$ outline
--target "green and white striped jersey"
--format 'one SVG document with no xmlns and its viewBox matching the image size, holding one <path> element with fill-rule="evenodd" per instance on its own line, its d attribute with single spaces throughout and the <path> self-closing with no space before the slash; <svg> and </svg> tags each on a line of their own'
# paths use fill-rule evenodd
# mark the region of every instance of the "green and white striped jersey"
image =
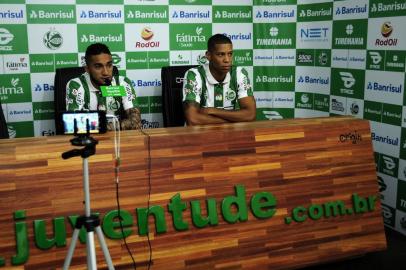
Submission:
<svg viewBox="0 0 406 270">
<path fill-rule="evenodd" d="M 126 96 L 120 97 L 103 97 L 100 91 L 94 87 L 90 80 L 90 76 L 87 72 L 80 76 L 69 81 L 66 88 L 66 108 L 68 111 L 83 110 L 101 110 L 106 111 L 107 114 L 115 114 L 120 108 L 122 106 L 124 110 L 138 107 L 135 92 L 130 81 L 127 77 L 119 76 L 113 76 L 112 84 L 113 86 L 117 85 L 117 78 L 120 85 L 124 86 L 126 92 Z"/>
<path fill-rule="evenodd" d="M 248 96 L 254 96 L 247 72 L 243 67 L 235 67 L 233 66 L 230 72 L 228 72 L 223 82 L 219 83 L 211 74 L 209 68 L 209 64 L 204 65 L 190 69 L 186 72 L 183 83 L 183 102 L 187 102 L 190 101 L 199 103 L 201 107 L 211 107 L 220 108 L 228 110 L 233 110 L 239 108 L 238 100 Z"/>
</svg>

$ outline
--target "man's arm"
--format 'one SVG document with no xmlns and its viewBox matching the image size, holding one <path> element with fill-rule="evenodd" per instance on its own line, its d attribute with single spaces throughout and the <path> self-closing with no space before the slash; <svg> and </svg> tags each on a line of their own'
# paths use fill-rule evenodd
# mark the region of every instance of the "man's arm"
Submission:
<svg viewBox="0 0 406 270">
<path fill-rule="evenodd" d="M 137 129 L 141 129 L 141 119 L 140 112 L 138 108 L 131 108 L 126 110 L 125 111 L 126 117 L 127 118 L 120 121 L 120 125 L 122 130 L 128 130 Z"/>
<path fill-rule="evenodd" d="M 238 100 L 240 106 L 240 110 L 227 110 L 215 108 L 201 108 L 201 112 L 214 117 L 220 118 L 226 121 L 233 122 L 243 122 L 254 121 L 256 117 L 256 105 L 255 100 L 253 96 L 248 96 Z"/>
<path fill-rule="evenodd" d="M 193 126 L 196 125 L 212 124 L 223 123 L 227 123 L 228 121 L 219 117 L 213 116 L 208 114 L 203 111 L 206 109 L 201 108 L 199 104 L 196 102 L 187 101 L 183 103 L 183 104 L 186 121 L 187 125 Z"/>
</svg>

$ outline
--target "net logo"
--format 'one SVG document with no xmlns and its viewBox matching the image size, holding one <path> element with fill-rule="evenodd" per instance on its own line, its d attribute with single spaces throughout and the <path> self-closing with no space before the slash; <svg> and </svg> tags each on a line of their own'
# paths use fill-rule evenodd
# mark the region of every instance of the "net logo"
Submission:
<svg viewBox="0 0 406 270">
<path fill-rule="evenodd" d="M 336 99 L 332 99 L 331 104 L 333 112 L 334 111 L 344 112 L 345 109 L 342 102 L 341 102 Z"/>
<path fill-rule="evenodd" d="M 370 51 L 369 54 L 371 58 L 373 64 L 376 65 L 380 64 L 382 60 L 382 57 L 380 53 L 378 52 Z"/>
<path fill-rule="evenodd" d="M 321 28 L 308 28 L 300 29 L 300 36 L 302 39 L 315 40 L 326 40 L 327 38 L 327 33 L 329 30 L 329 28 L 325 27 Z"/>
<path fill-rule="evenodd" d="M 177 19 L 209 19 L 210 17 L 210 11 L 204 12 L 198 11 L 194 12 L 180 11 L 174 11 L 172 15 L 172 18 Z"/>
<path fill-rule="evenodd" d="M 335 14 L 338 15 L 345 15 L 356 14 L 360 14 L 367 13 L 367 4 L 363 5 L 365 6 L 360 6 L 356 5 L 355 7 L 347 7 L 345 6 L 341 7 L 337 7 Z"/>
<path fill-rule="evenodd" d="M 120 10 L 116 12 L 109 11 L 105 12 L 97 12 L 92 10 L 88 10 L 88 11 L 83 10 L 80 15 L 80 18 L 98 19 L 101 18 L 114 19 L 118 19 L 122 18 L 122 11 Z"/>
<path fill-rule="evenodd" d="M 364 44 L 364 38 L 362 37 L 346 37 L 342 38 L 335 38 L 335 45 L 360 45 L 360 46 Z M 350 25 L 347 25 L 345 31 L 348 36 L 352 35 L 354 30 L 354 28 L 352 24 L 348 24 Z"/>
<path fill-rule="evenodd" d="M 313 78 L 309 76 L 300 76 L 297 82 L 303 84 L 318 84 L 325 85 L 329 84 L 329 78 L 322 78 L 321 76 L 317 78 Z"/>
<path fill-rule="evenodd" d="M 70 12 L 65 12 L 61 10 L 54 12 L 47 12 L 43 10 L 39 10 L 38 12 L 34 10 L 32 10 L 29 16 L 30 16 L 30 19 L 74 19 L 75 17 L 74 10 L 68 11 Z"/>
<path fill-rule="evenodd" d="M 276 77 L 271 77 L 273 76 L 267 77 L 269 76 L 263 75 L 264 76 L 257 75 L 256 79 L 256 83 L 292 83 L 293 81 L 293 75 L 286 77 L 281 75 Z"/>
<path fill-rule="evenodd" d="M 141 32 L 141 37 L 144 41 L 145 42 L 141 42 L 137 41 L 135 45 L 136 48 L 150 48 L 159 47 L 160 43 L 159 41 L 149 41 L 154 37 L 154 33 L 150 27 L 144 27 Z"/>
<path fill-rule="evenodd" d="M 196 27 L 195 31 L 196 35 L 190 35 L 183 33 L 179 34 L 176 34 L 176 42 L 181 43 L 206 42 L 206 38 L 203 34 L 202 36 L 203 28 L 201 27 Z M 192 44 L 183 44 L 184 47 L 191 47 Z"/>
<path fill-rule="evenodd" d="M 376 39 L 375 44 L 375 46 L 396 46 L 398 41 L 398 39 L 396 38 L 389 38 L 393 32 L 394 30 L 393 25 L 392 27 L 391 22 L 384 22 L 381 27 L 381 34 L 384 39 Z"/>
<path fill-rule="evenodd" d="M 7 97 L 4 98 L 4 96 L 9 95 L 23 95 L 24 93 L 23 89 L 20 85 L 19 87 L 20 79 L 18 78 L 12 78 L 10 82 L 11 86 L 12 87 L 0 86 L 0 95 L 3 95 L 4 100 L 5 99 L 7 99 Z"/>
<path fill-rule="evenodd" d="M 256 18 L 294 18 L 295 16 L 295 10 L 291 10 L 290 12 L 282 11 L 269 11 L 265 10 L 263 11 L 258 11 L 256 15 Z"/>
<path fill-rule="evenodd" d="M 54 91 L 54 86 L 49 84 L 43 83 L 45 84 L 36 84 L 34 90 L 35 92 L 48 91 Z"/>
<path fill-rule="evenodd" d="M 21 10 L 16 12 L 10 11 L 12 10 L 8 10 L 6 11 L 0 11 L 0 19 L 22 19 L 24 18 L 24 14 L 23 10 Z"/>
<path fill-rule="evenodd" d="M 47 32 L 46 32 L 43 38 L 43 42 L 45 46 L 49 49 L 54 50 L 58 49 L 62 46 L 63 42 L 63 38 L 61 34 L 59 32 L 54 29 L 51 29 Z"/>
<path fill-rule="evenodd" d="M 259 45 L 271 45 L 275 46 L 280 45 L 292 45 L 292 39 L 290 38 L 275 38 L 265 39 L 257 38 L 256 42 L 258 46 Z M 279 29 L 276 27 L 271 27 L 269 30 L 269 35 L 272 37 L 277 37 L 279 34 Z"/>
<path fill-rule="evenodd" d="M 115 42 L 122 42 L 123 40 L 123 36 L 124 35 L 120 34 L 117 36 L 116 36 L 109 34 L 106 36 L 97 36 L 93 34 L 88 34 L 90 35 L 83 34 L 80 40 L 82 44 L 83 43 L 88 43 L 88 42 L 92 43 Z"/>
</svg>

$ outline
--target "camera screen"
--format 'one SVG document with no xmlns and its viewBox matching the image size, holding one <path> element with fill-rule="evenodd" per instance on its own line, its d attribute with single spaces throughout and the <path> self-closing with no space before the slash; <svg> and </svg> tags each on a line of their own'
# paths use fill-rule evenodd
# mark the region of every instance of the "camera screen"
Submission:
<svg viewBox="0 0 406 270">
<path fill-rule="evenodd" d="M 99 114 L 96 112 L 76 112 L 74 113 L 63 113 L 62 118 L 64 126 L 64 134 L 74 134 L 74 120 L 76 119 L 77 130 L 77 134 L 85 134 L 87 130 L 86 129 L 86 123 L 88 118 L 89 124 L 89 133 L 99 133 L 100 124 L 99 121 Z"/>
</svg>

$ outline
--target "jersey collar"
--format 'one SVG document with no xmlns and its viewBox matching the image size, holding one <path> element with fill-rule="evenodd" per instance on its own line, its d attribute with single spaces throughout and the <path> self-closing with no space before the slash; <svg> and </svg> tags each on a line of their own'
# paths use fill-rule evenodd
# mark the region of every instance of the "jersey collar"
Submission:
<svg viewBox="0 0 406 270">
<path fill-rule="evenodd" d="M 207 79 L 209 83 L 214 85 L 219 83 L 213 76 L 210 71 L 209 67 L 209 63 L 207 63 L 203 65 L 207 78 Z M 222 83 L 225 84 L 229 83 L 231 78 L 230 73 L 229 71 L 226 75 L 226 76 Z"/>
</svg>

